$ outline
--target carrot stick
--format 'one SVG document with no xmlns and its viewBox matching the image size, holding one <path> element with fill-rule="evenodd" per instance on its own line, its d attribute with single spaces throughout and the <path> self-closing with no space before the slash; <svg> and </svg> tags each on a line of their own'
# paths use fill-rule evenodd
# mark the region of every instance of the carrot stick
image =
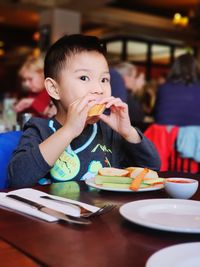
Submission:
<svg viewBox="0 0 200 267">
<path fill-rule="evenodd" d="M 132 182 L 130 186 L 130 189 L 134 191 L 137 191 L 139 188 L 141 183 L 144 178 L 144 177 L 148 172 L 149 170 L 147 168 L 143 168 L 145 169 L 135 177 L 135 178 Z"/>
</svg>

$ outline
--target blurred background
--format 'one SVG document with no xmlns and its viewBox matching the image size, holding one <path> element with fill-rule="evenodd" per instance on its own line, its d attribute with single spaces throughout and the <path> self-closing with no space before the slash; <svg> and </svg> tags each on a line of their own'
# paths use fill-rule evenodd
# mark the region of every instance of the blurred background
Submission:
<svg viewBox="0 0 200 267">
<path fill-rule="evenodd" d="M 20 65 L 30 53 L 37 55 L 42 51 L 45 52 L 49 45 L 64 34 L 79 33 L 95 35 L 103 39 L 107 46 L 108 54 L 108 59 L 111 64 L 115 64 L 121 61 L 127 61 L 131 62 L 137 66 L 138 70 L 144 72 L 146 80 L 165 78 L 171 65 L 176 57 L 188 51 L 192 53 L 198 60 L 199 56 L 200 20 L 200 3 L 196 0 L 169 0 L 165 1 L 155 0 L 94 0 L 96 1 L 86 0 L 8 0 L 4 1 L 0 0 L 0 94 L 16 94 L 19 89 L 18 78 L 18 70 Z"/>
<path fill-rule="evenodd" d="M 119 97 L 128 104 L 130 117 L 132 125 L 138 127 L 155 145 L 162 159 L 162 165 L 161 170 L 172 170 L 200 172 L 200 156 L 196 158 L 196 149 L 189 155 L 180 156 L 182 152 L 177 145 L 179 138 L 178 130 L 186 130 L 186 133 L 181 131 L 180 138 L 189 138 L 182 143 L 190 145 L 183 148 L 185 152 L 191 152 L 191 147 L 199 148 L 200 124 L 200 69 L 199 65 L 200 59 L 200 0 L 70 0 L 0 0 L 0 134 L 11 130 L 22 130 L 25 122 L 32 116 L 53 117 L 56 113 L 56 108 L 51 101 L 44 87 L 43 66 L 39 64 L 40 56 L 44 56 L 49 46 L 65 34 L 79 33 L 98 36 L 105 44 L 107 48 L 107 58 L 110 66 L 112 95 Z M 16 145 L 11 141 L 11 146 Z"/>
</svg>

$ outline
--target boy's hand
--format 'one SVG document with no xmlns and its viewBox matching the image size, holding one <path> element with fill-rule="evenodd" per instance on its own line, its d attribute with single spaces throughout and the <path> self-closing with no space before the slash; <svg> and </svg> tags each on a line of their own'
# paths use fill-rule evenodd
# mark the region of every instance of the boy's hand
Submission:
<svg viewBox="0 0 200 267">
<path fill-rule="evenodd" d="M 135 129 L 131 124 L 128 111 L 128 105 L 125 103 L 119 98 L 109 97 L 110 98 L 105 98 L 99 103 L 102 104 L 106 104 L 106 108 L 110 108 L 110 115 L 106 115 L 104 114 L 100 115 L 100 119 L 110 126 L 111 128 L 117 132 L 128 141 L 134 143 L 138 143 L 142 140 L 141 139 L 139 135 Z"/>
<path fill-rule="evenodd" d="M 90 94 L 78 99 L 69 105 L 66 121 L 65 120 L 64 127 L 65 127 L 69 130 L 72 136 L 72 138 L 74 138 L 80 135 L 84 128 L 86 124 L 88 116 L 88 112 L 91 107 L 97 103 L 96 99 L 95 101 L 95 96 L 94 96 Z"/>
</svg>

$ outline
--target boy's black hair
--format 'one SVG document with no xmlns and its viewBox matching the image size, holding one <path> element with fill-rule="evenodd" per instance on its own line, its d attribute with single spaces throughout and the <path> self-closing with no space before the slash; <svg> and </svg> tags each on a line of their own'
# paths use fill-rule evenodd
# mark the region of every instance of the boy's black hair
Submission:
<svg viewBox="0 0 200 267">
<path fill-rule="evenodd" d="M 74 34 L 72 35 L 66 35 L 61 38 L 52 45 L 47 52 L 45 59 L 44 66 L 44 72 L 45 78 L 49 77 L 57 81 L 59 80 L 59 75 L 62 69 L 66 66 L 67 58 L 74 54 L 79 53 L 85 51 L 96 51 L 104 55 L 105 57 L 106 51 L 105 47 L 102 41 L 98 38 L 94 36 L 90 36 L 79 34 Z"/>
</svg>

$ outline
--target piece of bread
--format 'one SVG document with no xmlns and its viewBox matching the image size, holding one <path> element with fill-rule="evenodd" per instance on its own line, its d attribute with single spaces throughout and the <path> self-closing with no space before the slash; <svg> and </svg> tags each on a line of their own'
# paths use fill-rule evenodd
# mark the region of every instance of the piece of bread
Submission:
<svg viewBox="0 0 200 267">
<path fill-rule="evenodd" d="M 110 167 L 105 167 L 100 169 L 99 168 L 98 174 L 104 176 L 116 176 L 120 177 L 124 176 L 128 176 L 130 172 L 129 171 L 125 169 L 121 169 Z"/>
<path fill-rule="evenodd" d="M 145 168 L 137 167 L 129 167 L 125 169 L 130 171 L 130 172 L 128 176 L 134 178 L 138 176 L 144 169 Z M 158 178 L 158 174 L 157 172 L 150 169 L 148 169 L 148 171 L 144 176 L 144 178 Z"/>
<path fill-rule="evenodd" d="M 88 117 L 98 116 L 102 114 L 104 112 L 105 108 L 105 104 L 97 104 L 95 105 L 90 109 L 88 113 Z"/>
</svg>

